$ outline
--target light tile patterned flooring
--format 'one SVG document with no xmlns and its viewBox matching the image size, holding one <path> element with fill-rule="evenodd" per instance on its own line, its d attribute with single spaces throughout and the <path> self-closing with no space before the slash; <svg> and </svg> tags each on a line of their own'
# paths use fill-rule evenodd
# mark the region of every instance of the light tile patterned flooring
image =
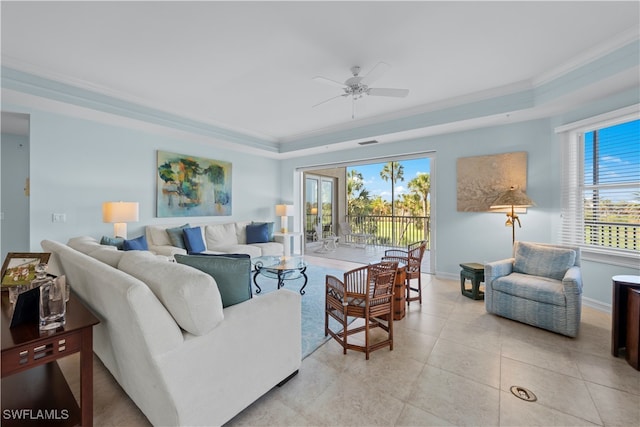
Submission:
<svg viewBox="0 0 640 427">
<path fill-rule="evenodd" d="M 572 339 L 485 313 L 484 303 L 461 296 L 458 282 L 423 275 L 423 304 L 411 303 L 405 319 L 394 322 L 394 350 L 382 349 L 373 352 L 367 362 L 363 353 L 352 351 L 343 356 L 341 346 L 331 340 L 303 361 L 299 374 L 282 387 L 273 389 L 229 422 L 229 426 L 371 426 L 375 425 L 422 426 L 461 425 L 488 426 L 640 426 L 640 374 L 622 359 L 610 356 L 610 316 L 584 306 L 579 337 Z M 96 358 L 95 367 L 95 425 L 148 425 L 147 420 L 120 389 Z M 508 391 L 513 384 L 534 391 L 538 400 L 533 403 L 522 401 Z M 346 270 L 356 265 L 342 261 L 308 257 L 312 263 Z"/>
</svg>

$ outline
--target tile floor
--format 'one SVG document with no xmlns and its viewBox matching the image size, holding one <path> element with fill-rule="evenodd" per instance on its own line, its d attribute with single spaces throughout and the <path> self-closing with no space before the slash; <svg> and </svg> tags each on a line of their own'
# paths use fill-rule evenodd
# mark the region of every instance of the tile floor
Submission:
<svg viewBox="0 0 640 427">
<path fill-rule="evenodd" d="M 227 426 L 371 426 L 375 425 L 420 426 L 470 425 L 479 426 L 640 426 L 640 374 L 622 359 L 610 356 L 610 315 L 584 306 L 579 338 L 572 339 L 485 313 L 483 302 L 470 300 L 460 294 L 459 282 L 423 275 L 423 304 L 411 303 L 405 319 L 395 322 L 394 350 L 382 349 L 373 352 L 367 362 L 363 353 L 350 351 L 344 356 L 340 346 L 331 340 L 303 361 L 299 374 L 281 388 L 275 388 L 230 421 Z M 148 425 L 147 420 L 120 389 L 96 358 L 95 425 Z M 538 396 L 536 402 L 524 402 L 509 392 L 511 385 L 526 387 Z M 354 265 L 342 261 L 308 257 L 312 263 L 329 267 L 347 269 Z"/>
</svg>

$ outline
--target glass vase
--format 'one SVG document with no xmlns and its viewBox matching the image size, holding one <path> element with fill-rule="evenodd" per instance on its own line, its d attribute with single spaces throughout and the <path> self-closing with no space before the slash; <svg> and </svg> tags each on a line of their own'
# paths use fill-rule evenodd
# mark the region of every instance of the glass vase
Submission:
<svg viewBox="0 0 640 427">
<path fill-rule="evenodd" d="M 32 287 L 40 287 L 39 326 L 41 331 L 54 330 L 65 325 L 66 305 L 66 301 L 65 297 L 66 291 L 64 281 L 58 281 L 46 275 L 46 265 L 39 264 L 36 268 L 36 278 L 32 283 Z"/>
</svg>

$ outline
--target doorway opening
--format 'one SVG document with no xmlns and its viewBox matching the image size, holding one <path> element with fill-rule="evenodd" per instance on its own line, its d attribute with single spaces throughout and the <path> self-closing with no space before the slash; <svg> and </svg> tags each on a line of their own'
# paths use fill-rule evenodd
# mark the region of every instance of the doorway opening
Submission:
<svg viewBox="0 0 640 427">
<path fill-rule="evenodd" d="M 433 273 L 434 258 L 434 218 L 432 214 L 435 202 L 433 172 L 435 165 L 435 156 L 432 152 L 419 155 L 377 159 L 311 168 L 302 171 L 302 187 L 303 225 L 305 237 L 305 252 L 314 255 L 363 263 L 376 262 L 388 249 L 405 249 L 411 243 L 423 240 L 427 242 L 427 251 L 423 260 L 423 273 Z"/>
</svg>

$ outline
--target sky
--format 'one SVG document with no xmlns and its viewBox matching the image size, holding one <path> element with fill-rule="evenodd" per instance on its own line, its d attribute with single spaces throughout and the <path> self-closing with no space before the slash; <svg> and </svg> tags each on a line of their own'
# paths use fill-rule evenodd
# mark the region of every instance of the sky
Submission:
<svg viewBox="0 0 640 427">
<path fill-rule="evenodd" d="M 371 200 L 379 195 L 385 200 L 391 202 L 391 183 L 385 181 L 380 177 L 380 173 L 386 162 L 372 164 L 355 166 L 346 168 L 348 173 L 353 169 L 357 170 L 363 177 L 365 187 L 369 192 Z M 401 194 L 409 192 L 407 183 L 421 173 L 430 173 L 430 158 L 420 158 L 422 159 L 404 160 L 400 161 L 404 168 L 404 181 L 396 181 L 395 197 L 397 198 Z"/>
<path fill-rule="evenodd" d="M 598 162 L 600 174 L 597 183 L 594 178 L 593 169 L 594 157 L 593 153 L 594 137 L 594 132 L 589 132 L 584 135 L 585 145 L 585 166 L 584 181 L 585 185 L 599 184 L 634 183 L 640 182 L 640 120 L 635 120 L 599 130 L 599 158 Z M 617 201 L 637 201 L 637 187 L 627 188 L 618 187 L 601 190 L 601 198 Z"/>
</svg>

